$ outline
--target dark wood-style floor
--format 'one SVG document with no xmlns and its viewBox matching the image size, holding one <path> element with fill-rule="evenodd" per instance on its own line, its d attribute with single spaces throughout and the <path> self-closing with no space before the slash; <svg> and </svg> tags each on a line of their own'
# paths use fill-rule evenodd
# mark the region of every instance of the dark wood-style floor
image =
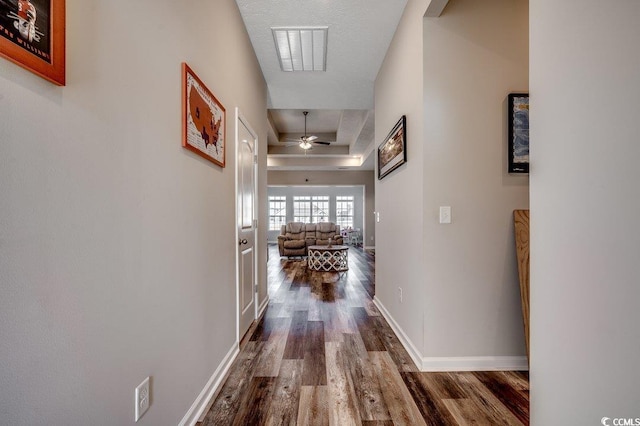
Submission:
<svg viewBox="0 0 640 426">
<path fill-rule="evenodd" d="M 349 272 L 341 274 L 307 271 L 305 260 L 280 258 L 275 247 L 270 245 L 269 278 L 270 303 L 261 321 L 249 331 L 242 344 L 240 353 L 230 370 L 226 380 L 200 425 L 434 425 L 520 425 L 529 423 L 529 392 L 528 373 L 519 372 L 425 373 L 419 372 L 393 332 L 373 303 L 369 292 L 373 292 L 374 274 L 374 257 L 360 249 L 351 248 L 349 252 Z"/>
</svg>

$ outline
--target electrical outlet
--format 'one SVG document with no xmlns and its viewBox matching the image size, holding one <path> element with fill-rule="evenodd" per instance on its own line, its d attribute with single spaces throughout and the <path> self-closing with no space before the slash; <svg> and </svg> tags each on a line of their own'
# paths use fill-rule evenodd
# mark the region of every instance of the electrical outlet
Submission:
<svg viewBox="0 0 640 426">
<path fill-rule="evenodd" d="M 401 287 L 398 287 L 398 299 L 401 304 L 403 301 L 403 291 Z"/>
<path fill-rule="evenodd" d="M 440 215 L 439 220 L 440 224 L 450 224 L 451 222 L 451 207 L 449 206 L 441 206 L 440 209 Z"/>
<path fill-rule="evenodd" d="M 135 390 L 135 422 L 137 422 L 148 409 L 150 405 L 150 377 L 147 377 Z"/>
</svg>

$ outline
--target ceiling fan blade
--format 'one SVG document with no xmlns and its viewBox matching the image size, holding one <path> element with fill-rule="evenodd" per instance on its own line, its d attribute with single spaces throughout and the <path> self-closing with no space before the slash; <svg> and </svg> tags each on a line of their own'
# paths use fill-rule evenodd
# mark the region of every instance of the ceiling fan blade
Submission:
<svg viewBox="0 0 640 426">
<path fill-rule="evenodd" d="M 327 145 L 327 146 L 331 144 L 330 142 L 320 141 L 314 141 L 311 143 L 323 145 Z"/>
<path fill-rule="evenodd" d="M 308 136 L 310 137 L 306 137 L 306 141 L 308 142 L 312 142 L 317 139 L 319 138 L 316 136 Z"/>
</svg>

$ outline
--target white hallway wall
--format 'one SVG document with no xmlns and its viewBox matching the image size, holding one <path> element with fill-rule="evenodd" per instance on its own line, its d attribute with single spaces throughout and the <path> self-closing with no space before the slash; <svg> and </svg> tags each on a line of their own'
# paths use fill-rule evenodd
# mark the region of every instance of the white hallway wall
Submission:
<svg viewBox="0 0 640 426">
<path fill-rule="evenodd" d="M 425 126 L 424 177 L 424 233 L 425 241 L 424 266 L 427 292 L 425 296 L 424 355 L 433 360 L 435 367 L 441 357 L 514 357 L 526 355 L 514 238 L 513 209 L 529 209 L 529 184 L 527 175 L 508 175 L 507 97 L 510 92 L 528 92 L 528 0 L 453 0 L 448 4 L 441 18 L 424 18 L 424 122 Z M 452 206 L 452 225 L 439 225 L 439 206 Z"/>
<path fill-rule="evenodd" d="M 152 376 L 152 407 L 138 424 L 145 425 L 175 425 L 181 420 L 235 341 L 235 174 L 234 109 L 239 106 L 262 140 L 266 142 L 266 87 L 234 0 L 180 2 L 71 0 L 67 2 L 67 87 L 59 88 L 2 59 L 0 63 L 0 373 L 0 423 L 15 425 L 133 424 L 133 390 L 148 374 Z M 227 168 L 220 168 L 181 148 L 181 61 L 187 61 L 227 109 Z M 260 197 L 266 197 L 266 143 L 260 157 Z M 266 270 L 259 270 L 262 295 L 266 294 Z M 266 239 L 261 238 L 260 264 L 265 265 Z"/>
<path fill-rule="evenodd" d="M 425 289 L 422 277 L 424 273 L 423 262 L 423 153 L 423 135 L 422 18 L 426 9 L 427 0 L 409 0 L 377 77 L 375 85 L 375 133 L 377 142 L 386 136 L 403 114 L 407 116 L 407 163 L 384 178 L 375 182 L 376 202 L 375 210 L 380 213 L 380 222 L 376 224 L 376 297 L 387 309 L 411 342 L 419 349 L 423 343 L 423 309 Z M 398 301 L 397 287 L 403 287 L 403 304 Z"/>
<path fill-rule="evenodd" d="M 558 424 L 600 424 L 602 417 L 610 417 L 609 425 L 616 418 L 640 418 L 640 398 L 639 394 L 640 324 L 640 273 L 638 267 L 640 256 L 640 193 L 638 189 L 640 148 L 637 125 L 640 114 L 639 54 L 640 28 L 640 1 L 622 0 L 604 4 L 594 0 L 530 0 L 531 86 L 531 138 L 534 142 L 531 159 L 531 418 L 533 425 Z"/>
<path fill-rule="evenodd" d="M 424 1 L 410 1 L 376 82 L 376 135 L 385 134 L 402 114 L 408 115 L 408 164 L 376 185 L 376 210 L 381 212 L 382 220 L 377 229 L 379 243 L 376 258 L 377 296 L 412 343 L 423 368 L 433 370 L 445 369 L 526 367 L 525 350 L 513 232 L 512 210 L 528 207 L 528 177 L 507 175 L 507 129 L 506 99 L 509 92 L 528 90 L 527 1 L 492 0 L 479 3 L 472 0 L 451 1 L 440 18 L 422 18 L 427 6 Z M 422 236 L 410 242 L 398 238 L 394 223 L 418 221 L 415 234 Z M 439 206 L 452 206 L 453 223 L 445 226 L 438 223 Z M 398 299 L 396 288 L 402 286 L 404 295 L 402 304 Z"/>
</svg>

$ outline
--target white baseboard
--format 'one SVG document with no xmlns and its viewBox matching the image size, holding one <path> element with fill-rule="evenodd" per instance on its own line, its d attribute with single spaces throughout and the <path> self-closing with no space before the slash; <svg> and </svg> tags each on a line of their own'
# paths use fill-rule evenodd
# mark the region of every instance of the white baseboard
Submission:
<svg viewBox="0 0 640 426">
<path fill-rule="evenodd" d="M 267 295 L 259 307 L 258 312 L 257 318 L 260 319 L 265 311 L 268 305 L 269 301 L 269 296 Z"/>
<path fill-rule="evenodd" d="M 364 246 L 364 249 L 368 249 L 375 250 L 375 246 Z"/>
<path fill-rule="evenodd" d="M 420 351 L 415 346 L 395 320 L 387 310 L 377 296 L 374 296 L 374 303 L 389 324 L 401 343 L 407 351 L 418 369 L 421 369 L 422 361 L 422 356 Z"/>
<path fill-rule="evenodd" d="M 479 371 L 529 371 L 528 361 L 526 356 L 490 356 L 468 357 L 423 357 L 421 353 L 415 346 L 378 298 L 374 296 L 374 303 L 378 308 L 393 330 L 419 370 L 425 372 Z"/>
<path fill-rule="evenodd" d="M 428 372 L 473 371 L 525 371 L 529 370 L 527 356 L 482 356 L 480 357 L 423 357 L 422 362 L 421 371 Z"/>
<path fill-rule="evenodd" d="M 194 426 L 203 414 L 209 402 L 222 383 L 223 379 L 239 353 L 239 343 L 235 342 L 227 354 L 213 374 L 188 411 L 180 422 L 178 426 Z"/>
</svg>

